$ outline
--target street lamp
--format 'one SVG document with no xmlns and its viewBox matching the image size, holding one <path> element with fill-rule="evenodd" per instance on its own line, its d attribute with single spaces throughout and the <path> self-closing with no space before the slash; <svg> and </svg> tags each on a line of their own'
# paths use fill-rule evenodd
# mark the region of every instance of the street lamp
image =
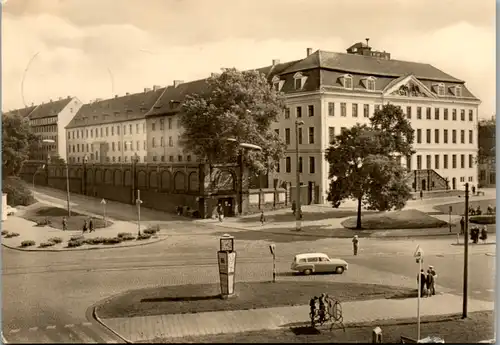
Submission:
<svg viewBox="0 0 500 345">
<path fill-rule="evenodd" d="M 463 278 L 463 311 L 462 318 L 467 318 L 468 296 L 468 243 L 469 239 L 468 238 L 469 216 L 469 183 L 465 183 L 465 210 L 464 239 L 464 266 L 463 271 L 464 269 Z"/>
<path fill-rule="evenodd" d="M 37 168 L 33 176 L 33 189 L 35 189 L 35 179 L 36 175 L 41 167 L 41 169 L 44 169 L 45 168 L 45 164 L 41 165 L 43 166 L 37 167 Z"/>
<path fill-rule="evenodd" d="M 69 174 L 68 164 L 67 159 L 69 158 L 66 158 L 65 166 L 66 174 L 66 185 L 67 199 L 67 203 L 68 217 L 71 217 L 70 200 L 70 193 Z M 51 139 L 45 139 L 41 141 L 45 143 L 55 143 L 55 141 Z"/>
<path fill-rule="evenodd" d="M 238 190 L 238 212 L 241 216 L 242 212 L 243 188 L 243 153 L 239 151 L 239 161 L 240 179 L 239 177 L 240 182 Z M 248 143 L 240 142 L 236 141 L 238 140 L 234 138 L 226 138 L 227 141 L 237 143 L 240 148 L 250 150 L 254 150 L 261 151 L 263 150 L 261 146 L 256 145 Z"/>
<path fill-rule="evenodd" d="M 296 137 L 295 135 L 296 151 L 296 211 L 297 209 L 296 216 L 296 231 L 301 231 L 301 218 L 302 216 L 300 198 L 300 180 L 299 157 L 299 126 L 305 125 L 303 121 L 296 120 L 295 123 L 295 131 Z"/>
</svg>

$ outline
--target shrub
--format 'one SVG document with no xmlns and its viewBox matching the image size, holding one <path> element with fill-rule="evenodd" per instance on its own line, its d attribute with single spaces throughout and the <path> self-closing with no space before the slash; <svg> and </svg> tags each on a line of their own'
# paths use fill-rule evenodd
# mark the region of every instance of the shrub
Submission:
<svg viewBox="0 0 500 345">
<path fill-rule="evenodd" d="M 101 237 L 96 237 L 92 238 L 89 238 L 85 240 L 85 243 L 91 245 L 95 245 L 102 244 L 104 242 L 105 238 Z"/>
<path fill-rule="evenodd" d="M 40 243 L 39 247 L 42 248 L 44 248 L 49 247 L 54 245 L 56 243 L 52 242 L 48 241 L 49 242 L 44 242 Z"/>
<path fill-rule="evenodd" d="M 81 239 L 75 239 L 77 240 L 72 240 L 68 241 L 68 245 L 66 245 L 70 248 L 78 247 L 84 244 L 84 241 Z"/>
<path fill-rule="evenodd" d="M 485 225 L 488 224 L 496 224 L 496 216 L 494 215 L 480 215 L 478 216 L 470 216 L 469 219 L 470 223 Z"/>
<path fill-rule="evenodd" d="M 31 192 L 24 181 L 17 177 L 10 176 L 3 179 L 2 184 L 2 191 L 7 194 L 7 204 L 14 207 L 19 205 L 28 206 L 36 202 Z"/>
<path fill-rule="evenodd" d="M 6 238 L 10 238 L 19 236 L 19 233 L 11 232 L 9 234 L 8 232 L 5 236 Z"/>
<path fill-rule="evenodd" d="M 37 220 L 36 223 L 37 226 L 44 226 L 51 225 L 51 223 L 50 219 L 46 218 L 45 219 Z"/>
<path fill-rule="evenodd" d="M 144 234 L 148 234 L 153 235 L 160 231 L 160 229 L 159 225 L 155 225 L 157 226 L 151 226 L 144 230 L 143 232 Z"/>
<path fill-rule="evenodd" d="M 58 237 L 51 237 L 53 238 L 49 238 L 48 241 L 49 242 L 53 243 L 54 244 L 58 244 L 63 242 L 62 238 Z"/>
<path fill-rule="evenodd" d="M 21 247 L 25 247 L 34 246 L 36 244 L 35 241 L 31 240 L 25 240 L 21 242 Z"/>
<path fill-rule="evenodd" d="M 115 238 L 105 238 L 103 244 L 108 245 L 117 244 L 122 242 L 122 239 L 118 237 L 113 237 Z"/>
<path fill-rule="evenodd" d="M 131 233 L 127 232 L 121 232 L 117 234 L 118 239 L 119 238 L 126 237 L 134 236 Z"/>
<path fill-rule="evenodd" d="M 147 233 L 141 233 L 137 238 L 137 240 L 141 240 L 150 239 L 152 235 Z M 147 228 L 146 230 L 148 230 Z"/>
<path fill-rule="evenodd" d="M 82 235 L 73 235 L 75 236 L 71 236 L 70 241 L 84 240 L 84 236 Z"/>
<path fill-rule="evenodd" d="M 2 230 L 1 233 L 2 237 L 3 236 L 8 234 L 8 231 L 4 230 Z"/>
</svg>

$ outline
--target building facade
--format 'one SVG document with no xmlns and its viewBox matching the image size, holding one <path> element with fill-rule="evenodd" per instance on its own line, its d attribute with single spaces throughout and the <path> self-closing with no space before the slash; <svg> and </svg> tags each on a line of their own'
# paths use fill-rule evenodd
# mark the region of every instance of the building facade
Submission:
<svg viewBox="0 0 500 345">
<path fill-rule="evenodd" d="M 82 102 L 78 98 L 69 96 L 66 98 L 60 98 L 56 101 L 50 100 L 49 102 L 20 109 L 8 113 L 17 113 L 27 120 L 34 133 L 39 136 L 41 140 L 49 140 L 54 142 L 41 142 L 40 147 L 36 150 L 30 153 L 30 160 L 49 160 L 54 157 L 59 157 L 65 160 L 67 159 L 67 154 L 66 150 L 67 144 L 65 132 L 65 128 L 82 106 Z"/>
<path fill-rule="evenodd" d="M 123 96 L 105 100 L 99 100 L 83 105 L 66 128 L 66 137 L 68 141 L 68 152 L 69 162 L 74 163 L 86 162 L 91 163 L 129 163 L 134 161 L 143 163 L 147 161 L 147 136 L 145 115 L 153 106 L 165 89 L 158 86 L 151 88 L 145 88 L 143 92 Z"/>
</svg>

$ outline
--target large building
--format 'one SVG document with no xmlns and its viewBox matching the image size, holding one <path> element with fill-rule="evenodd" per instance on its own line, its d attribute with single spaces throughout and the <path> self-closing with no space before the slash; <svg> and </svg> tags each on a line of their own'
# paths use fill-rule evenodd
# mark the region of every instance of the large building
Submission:
<svg viewBox="0 0 500 345">
<path fill-rule="evenodd" d="M 65 129 L 67 133 L 69 162 L 74 163 L 125 163 L 134 161 L 143 162 L 147 161 L 146 125 L 145 116 L 151 109 L 165 89 L 155 85 L 153 88 L 145 88 L 143 92 L 132 94 L 127 93 L 126 95 L 105 100 L 98 100 L 83 105 Z"/>
<path fill-rule="evenodd" d="M 8 112 L 7 114 L 16 113 L 27 120 L 35 133 L 43 140 L 54 141 L 52 142 L 41 142 L 39 149 L 30 153 L 30 159 L 35 160 L 49 160 L 53 157 L 58 157 L 66 160 L 67 156 L 66 149 L 67 145 L 65 132 L 65 128 L 81 107 L 82 103 L 78 98 L 69 96 L 66 98 L 60 98 L 55 101 L 51 100 L 48 102 L 19 109 Z"/>
</svg>

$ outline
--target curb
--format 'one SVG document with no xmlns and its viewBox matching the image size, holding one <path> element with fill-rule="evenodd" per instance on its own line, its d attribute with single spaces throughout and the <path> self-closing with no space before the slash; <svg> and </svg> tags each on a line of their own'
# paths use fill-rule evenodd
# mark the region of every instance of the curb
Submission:
<svg viewBox="0 0 500 345">
<path fill-rule="evenodd" d="M 487 243 L 476 243 L 478 244 L 469 243 L 469 246 L 474 246 L 483 245 L 481 246 L 488 245 L 496 245 L 496 242 L 489 242 Z M 462 246 L 466 245 L 462 242 L 460 243 L 453 243 L 450 245 L 457 246 Z"/>
<path fill-rule="evenodd" d="M 46 249 L 31 249 L 27 248 L 25 249 L 8 245 L 4 243 L 1 245 L 7 248 L 24 252 L 65 252 L 74 251 L 97 250 L 114 249 L 123 248 L 138 247 L 147 245 L 161 242 L 167 239 L 170 236 L 165 236 L 164 238 L 160 238 L 146 243 L 142 243 L 129 245 L 117 246 L 112 246 L 90 247 L 83 248 L 75 247 L 77 248 Z"/>
<path fill-rule="evenodd" d="M 125 343 L 132 344 L 133 342 L 125 338 L 117 332 L 111 328 L 106 325 L 97 314 L 97 310 L 98 306 L 95 306 L 93 309 L 92 314 L 93 318 L 102 326 L 119 338 L 125 342 Z"/>
</svg>

